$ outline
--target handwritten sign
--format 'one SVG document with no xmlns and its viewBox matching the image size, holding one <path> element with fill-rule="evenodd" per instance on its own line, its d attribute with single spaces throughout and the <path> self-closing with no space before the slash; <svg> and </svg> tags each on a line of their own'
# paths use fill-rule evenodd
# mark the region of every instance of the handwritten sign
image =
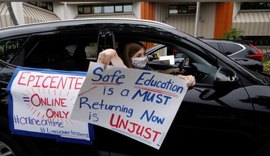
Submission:
<svg viewBox="0 0 270 156">
<path fill-rule="evenodd" d="M 32 136 L 51 137 L 59 140 L 76 141 L 80 140 L 88 142 L 91 141 L 90 134 L 93 134 L 91 126 L 84 122 L 71 120 L 70 117 L 75 101 L 85 79 L 86 73 L 74 72 L 67 72 L 52 70 L 28 68 L 17 68 L 13 75 L 12 79 L 9 83 L 8 89 L 9 95 L 9 103 L 10 125 L 12 132 L 19 134 L 34 135 Z"/>
<path fill-rule="evenodd" d="M 84 82 L 80 91 L 71 115 L 71 119 L 80 120 L 104 127 L 132 138 L 155 148 L 159 149 L 168 131 L 187 90 L 186 82 L 171 75 L 167 75 L 155 72 L 133 69 L 109 67 L 105 71 L 102 65 L 97 63 L 90 63 L 88 74 Z"/>
</svg>

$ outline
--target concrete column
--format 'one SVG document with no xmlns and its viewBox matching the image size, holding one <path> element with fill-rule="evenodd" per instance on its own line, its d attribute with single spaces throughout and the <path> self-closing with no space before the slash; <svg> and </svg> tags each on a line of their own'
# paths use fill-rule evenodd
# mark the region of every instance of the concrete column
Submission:
<svg viewBox="0 0 270 156">
<path fill-rule="evenodd" d="M 195 22 L 194 33 L 194 37 L 197 37 L 198 33 L 198 25 L 200 13 L 200 2 L 197 2 L 196 13 Z"/>
</svg>

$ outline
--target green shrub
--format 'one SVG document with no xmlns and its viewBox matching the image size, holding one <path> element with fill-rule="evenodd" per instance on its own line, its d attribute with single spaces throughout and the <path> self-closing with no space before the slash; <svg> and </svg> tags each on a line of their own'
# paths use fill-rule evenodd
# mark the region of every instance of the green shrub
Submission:
<svg viewBox="0 0 270 156">
<path fill-rule="evenodd" d="M 241 40 L 242 38 L 240 37 L 242 37 L 244 32 L 236 28 L 230 28 L 228 31 L 224 32 L 223 37 L 224 39 L 233 40 Z"/>
<path fill-rule="evenodd" d="M 270 60 L 266 61 L 264 61 L 263 63 L 264 69 L 263 67 L 264 72 L 269 73 L 270 75 Z"/>
</svg>

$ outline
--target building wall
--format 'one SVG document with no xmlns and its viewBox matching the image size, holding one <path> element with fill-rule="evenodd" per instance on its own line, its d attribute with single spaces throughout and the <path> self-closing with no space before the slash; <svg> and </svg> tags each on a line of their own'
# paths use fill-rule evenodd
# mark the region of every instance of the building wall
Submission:
<svg viewBox="0 0 270 156">
<path fill-rule="evenodd" d="M 169 13 L 169 9 L 168 11 L 169 4 L 165 3 L 156 3 L 155 12 L 155 20 L 159 21 L 160 22 L 164 22 L 165 24 L 167 17 L 168 19 Z"/>
<path fill-rule="evenodd" d="M 195 19 L 196 15 L 194 14 L 185 14 L 169 15 L 169 4 L 165 3 L 156 3 L 155 16 L 155 20 L 174 26 L 176 29 L 187 33 L 191 35 L 194 35 L 195 25 Z M 200 8 L 199 20 L 198 27 L 198 37 L 211 38 L 213 38 L 214 32 L 215 14 L 215 10 L 216 4 L 214 3 L 201 3 Z"/>
</svg>

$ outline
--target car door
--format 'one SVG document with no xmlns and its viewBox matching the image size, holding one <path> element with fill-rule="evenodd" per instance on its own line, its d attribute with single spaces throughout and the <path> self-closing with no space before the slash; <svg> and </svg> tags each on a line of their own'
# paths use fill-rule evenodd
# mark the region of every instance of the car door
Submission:
<svg viewBox="0 0 270 156">
<path fill-rule="evenodd" d="M 164 145 L 168 143 L 167 147 L 172 148 L 172 145 L 169 146 L 169 142 L 178 142 L 178 144 L 173 144 L 175 149 L 182 148 L 188 152 L 192 152 L 196 149 L 204 151 L 204 153 L 215 154 L 211 152 L 219 151 L 226 151 L 232 155 L 233 151 L 241 153 L 245 151 L 244 149 L 250 145 L 252 140 L 251 132 L 254 127 L 254 120 L 253 107 L 245 88 L 242 84 L 231 86 L 221 85 L 215 86 L 215 79 L 216 73 L 212 73 L 208 77 L 214 76 L 212 78 L 207 78 L 207 80 L 199 80 L 201 76 L 197 76 L 197 83 L 193 88 L 189 89 L 180 107 L 168 136 L 165 140 Z M 222 61 L 217 61 L 216 66 L 230 68 Z M 204 66 L 201 64 L 196 66 L 200 71 L 204 71 L 203 67 L 208 69 L 211 67 Z M 245 80 L 240 73 L 236 73 L 239 77 L 240 81 Z M 195 53 L 195 49 L 188 51 Z M 199 57 L 207 57 L 201 54 Z M 212 146 L 211 150 L 207 149 Z M 193 47 L 197 47 L 194 44 Z M 192 64 L 192 57 L 191 59 L 190 58 Z M 187 53 L 188 49 L 186 49 Z M 208 62 L 211 64 L 215 64 Z"/>
</svg>

